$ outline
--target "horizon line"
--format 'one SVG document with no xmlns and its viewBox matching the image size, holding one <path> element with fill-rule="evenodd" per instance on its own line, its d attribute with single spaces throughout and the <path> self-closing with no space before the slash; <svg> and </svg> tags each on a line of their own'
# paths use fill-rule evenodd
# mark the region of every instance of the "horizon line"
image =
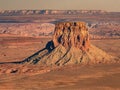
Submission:
<svg viewBox="0 0 120 90">
<path fill-rule="evenodd" d="M 0 11 L 6 11 L 4 10 L 8 11 L 12 10 L 10 11 L 19 10 L 57 10 L 61 11 L 68 10 L 72 10 L 74 11 L 77 10 L 75 11 L 79 10 L 77 11 L 81 10 L 92 11 L 99 11 L 112 12 L 120 12 L 120 11 L 111 11 L 99 9 L 0 9 Z"/>
</svg>

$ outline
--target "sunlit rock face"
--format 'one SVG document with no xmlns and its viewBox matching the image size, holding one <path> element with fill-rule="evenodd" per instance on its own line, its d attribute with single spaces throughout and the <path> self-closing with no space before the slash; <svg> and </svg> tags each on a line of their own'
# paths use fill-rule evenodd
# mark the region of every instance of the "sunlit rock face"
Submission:
<svg viewBox="0 0 120 90">
<path fill-rule="evenodd" d="M 89 37 L 88 28 L 87 28 L 85 23 L 83 22 L 62 22 L 64 23 L 60 23 L 56 24 L 54 33 L 53 38 L 53 42 L 55 47 L 56 47 L 60 44 L 62 44 L 62 46 L 65 46 L 63 47 L 70 49 L 68 48 L 74 47 L 78 48 L 82 50 L 88 50 L 90 46 Z"/>
<path fill-rule="evenodd" d="M 83 22 L 62 22 L 55 25 L 55 31 L 54 29 L 53 39 L 49 42 L 46 44 L 46 48 L 45 49 L 49 51 L 47 52 L 43 52 L 46 50 L 44 50 L 37 55 L 37 57 L 30 59 L 30 63 L 34 63 L 34 62 L 41 65 L 53 66 L 55 65 L 60 66 L 64 65 L 77 64 L 88 64 L 105 63 L 110 63 L 115 61 L 115 57 L 112 56 L 107 54 L 107 53 L 91 44 L 90 45 L 89 37 L 88 28 L 87 28 L 85 23 Z"/>
</svg>

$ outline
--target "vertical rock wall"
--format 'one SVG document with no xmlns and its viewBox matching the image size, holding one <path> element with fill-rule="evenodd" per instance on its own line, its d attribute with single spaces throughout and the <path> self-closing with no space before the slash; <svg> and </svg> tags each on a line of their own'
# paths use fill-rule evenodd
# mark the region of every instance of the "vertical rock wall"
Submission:
<svg viewBox="0 0 120 90">
<path fill-rule="evenodd" d="M 62 22 L 64 23 L 60 23 L 56 24 L 54 33 L 53 38 L 53 42 L 55 47 L 56 47 L 60 44 L 61 44 L 68 49 L 72 47 L 76 47 L 84 51 L 89 50 L 90 45 L 89 38 L 88 28 L 86 26 L 84 22 Z"/>
</svg>

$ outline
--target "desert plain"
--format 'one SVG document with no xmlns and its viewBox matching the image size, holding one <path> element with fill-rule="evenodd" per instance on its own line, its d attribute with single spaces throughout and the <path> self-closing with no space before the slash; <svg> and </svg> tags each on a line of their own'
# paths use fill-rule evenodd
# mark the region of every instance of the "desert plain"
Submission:
<svg viewBox="0 0 120 90">
<path fill-rule="evenodd" d="M 17 70 L 12 70 L 16 72 L 12 72 L 8 69 L 12 67 L 9 64 L 9 62 L 17 62 L 22 61 L 27 58 L 46 47 L 47 42 L 52 40 L 52 33 L 49 34 L 51 35 L 45 34 L 45 29 L 50 27 L 46 26 L 42 29 L 44 34 L 40 32 L 39 36 L 35 33 L 33 31 L 34 35 L 29 34 L 31 33 L 30 31 L 26 37 L 26 33 L 24 34 L 14 33 L 16 34 L 9 34 L 9 31 L 5 30 L 5 32 L 1 33 L 0 36 L 0 71 L 4 71 L 0 73 L 0 89 L 3 90 L 97 90 L 95 89 L 102 90 L 120 90 L 120 63 L 117 62 L 113 63 L 102 63 L 90 65 L 91 64 L 79 64 L 60 66 L 50 67 L 46 67 L 35 64 L 36 65 L 23 65 L 13 64 L 11 65 L 24 71 L 20 72 L 15 71 Z M 98 27 L 101 26 L 99 23 L 99 25 L 95 23 L 95 27 L 93 24 L 93 28 L 90 32 L 95 36 L 91 36 L 90 41 L 91 43 L 104 51 L 108 54 L 116 57 L 120 59 L 120 43 L 119 34 L 120 30 L 118 17 L 113 17 L 114 15 L 109 14 L 107 20 L 105 19 L 105 25 L 108 21 L 110 24 L 110 26 L 105 27 Z M 58 15 L 57 19 L 53 20 L 53 17 L 47 16 L 47 14 L 45 18 L 42 14 L 40 17 L 36 17 L 39 18 L 44 17 L 45 21 L 44 19 L 41 21 L 37 22 L 37 24 L 46 23 L 52 23 L 49 21 L 54 21 L 53 25 L 57 20 L 61 20 L 61 18 L 65 18 L 65 16 L 63 17 Z M 94 19 L 90 17 L 88 19 L 87 13 L 85 17 L 81 16 L 82 19 L 83 17 L 83 21 L 89 22 L 96 22 L 98 18 L 93 17 L 95 18 Z M 8 25 L 12 26 L 12 25 L 19 24 L 17 21 L 17 23 L 13 23 L 13 21 L 11 25 L 11 22 L 6 23 L 1 22 L 0 24 L 2 25 L 4 24 Z M 65 20 L 71 20 L 69 21 L 76 19 L 75 15 L 71 16 Z M 102 28 L 102 33 L 94 32 L 97 28 L 100 29 Z M 103 20 L 103 15 L 98 15 L 99 19 L 99 21 Z M 13 19 L 14 16 L 7 16 L 8 19 Z M 118 23 L 117 24 L 115 23 L 111 26 L 113 20 Z M 25 18 L 28 16 L 23 16 L 24 18 L 28 19 L 31 17 Z M 31 16 L 33 20 L 36 16 Z M 31 22 L 31 24 L 36 24 L 35 22 Z M 1 16 L 2 19 L 3 17 L 3 22 L 5 17 Z M 110 22 L 109 18 L 113 19 Z M 22 24 L 26 24 L 26 22 L 23 22 Z M 114 33 L 113 34 L 113 29 L 116 32 Z M 18 21 L 20 20 L 18 19 L 14 19 Z M 46 20 L 47 17 L 48 18 L 47 22 Z M 108 30 L 108 28 L 111 29 L 112 30 Z M 103 25 L 104 24 L 102 21 L 102 25 Z M 114 28 L 114 24 L 116 25 Z M 14 27 L 15 29 L 18 27 Z M 105 34 L 106 32 L 109 34 Z M 17 17 L 16 15 L 15 18 Z M 21 32 L 23 31 L 18 31 Z M 105 29 L 105 33 L 104 32 Z"/>
</svg>

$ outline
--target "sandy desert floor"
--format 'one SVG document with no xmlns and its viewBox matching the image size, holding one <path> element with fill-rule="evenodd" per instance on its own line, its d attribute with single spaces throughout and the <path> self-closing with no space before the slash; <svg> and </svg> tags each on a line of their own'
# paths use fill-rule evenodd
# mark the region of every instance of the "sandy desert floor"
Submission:
<svg viewBox="0 0 120 90">
<path fill-rule="evenodd" d="M 110 65 L 106 65 L 86 66 L 79 65 L 75 66 L 68 66 L 63 68 L 57 69 L 53 71 L 47 73 L 39 74 L 9 74 L 1 75 L 0 78 L 1 78 L 0 83 L 0 89 L 3 90 L 97 90 L 95 89 L 102 90 L 119 90 L 120 88 L 120 68 L 120 64 L 112 64 Z"/>
<path fill-rule="evenodd" d="M 28 73 L 18 73 L 4 74 L 0 74 L 0 90 L 97 90 L 95 89 L 102 90 L 120 90 L 120 64 L 114 63 L 116 64 L 110 64 L 104 65 L 106 64 L 92 65 L 74 65 L 70 66 L 58 67 L 56 69 L 52 69 L 50 72 L 49 70 L 44 72 L 45 73 L 37 73 L 33 71 L 32 73 L 32 71 Z M 41 37 L 37 38 L 25 37 L 21 37 L 5 35 L 1 35 L 0 38 L 0 62 L 5 62 L 20 61 L 28 57 L 44 47 L 48 40 L 49 42 L 50 38 L 45 38 Z M 120 58 L 120 39 L 115 40 L 111 39 L 113 40 L 92 40 L 91 43 L 92 43 L 105 51 L 110 54 L 116 56 Z M 40 66 L 30 66 L 33 68 L 40 69 L 42 70 Z"/>
</svg>

